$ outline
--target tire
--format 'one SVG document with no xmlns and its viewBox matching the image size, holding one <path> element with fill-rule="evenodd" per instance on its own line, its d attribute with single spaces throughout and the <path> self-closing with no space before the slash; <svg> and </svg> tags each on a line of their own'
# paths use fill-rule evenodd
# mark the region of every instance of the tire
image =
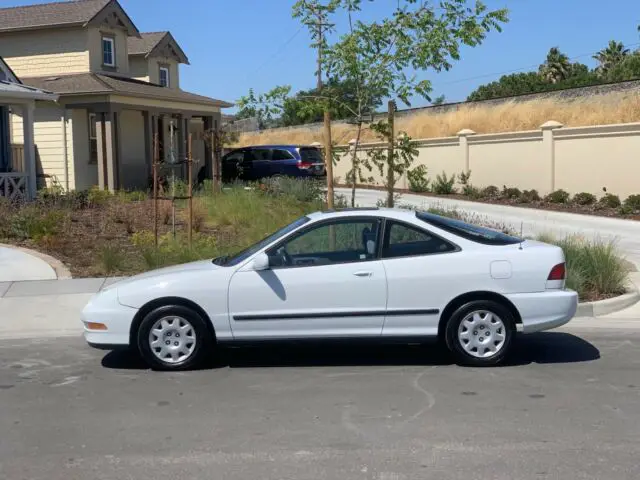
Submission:
<svg viewBox="0 0 640 480">
<path fill-rule="evenodd" d="M 445 337 L 447 346 L 460 364 L 472 366 L 492 366 L 501 363 L 509 353 L 516 331 L 514 318 L 510 311 L 501 304 L 493 301 L 478 300 L 467 303 L 458 308 L 451 316 L 446 325 Z"/>
<path fill-rule="evenodd" d="M 193 369 L 200 365 L 211 348 L 213 343 L 213 338 L 203 318 L 191 308 L 178 305 L 168 305 L 157 308 L 145 316 L 140 325 L 137 334 L 137 342 L 139 351 L 144 361 L 152 368 L 156 370 L 172 371 Z"/>
</svg>

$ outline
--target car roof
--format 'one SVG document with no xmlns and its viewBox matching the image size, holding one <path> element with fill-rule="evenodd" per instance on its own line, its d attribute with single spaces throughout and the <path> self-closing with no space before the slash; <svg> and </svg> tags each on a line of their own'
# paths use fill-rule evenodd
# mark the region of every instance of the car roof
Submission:
<svg viewBox="0 0 640 480">
<path fill-rule="evenodd" d="M 237 149 L 261 149 L 276 148 L 286 149 L 309 148 L 319 148 L 312 145 L 288 144 L 274 144 L 272 145 L 259 145 L 240 147 Z"/>
<path fill-rule="evenodd" d="M 307 215 L 307 217 L 314 221 L 326 218 L 331 218 L 368 215 L 379 216 L 398 219 L 400 220 L 415 219 L 415 211 L 406 209 L 394 208 L 364 207 L 360 207 L 356 208 L 350 208 L 335 210 L 318 211 Z"/>
</svg>

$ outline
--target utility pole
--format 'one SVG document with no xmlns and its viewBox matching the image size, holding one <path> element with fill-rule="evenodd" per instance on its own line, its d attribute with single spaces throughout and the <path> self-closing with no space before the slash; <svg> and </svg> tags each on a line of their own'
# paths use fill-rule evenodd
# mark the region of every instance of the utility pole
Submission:
<svg viewBox="0 0 640 480">
<path fill-rule="evenodd" d="M 324 142 L 325 160 L 327 180 L 327 206 L 329 210 L 334 208 L 333 162 L 331 126 L 331 120 L 329 104 L 327 99 L 323 99 L 324 133 Z M 326 23 L 326 15 L 319 6 L 315 11 L 317 21 L 308 23 L 312 30 L 312 35 L 317 41 L 317 90 L 319 95 L 322 95 L 323 88 L 322 73 L 323 48 L 324 44 L 324 33 L 334 25 Z"/>
<path fill-rule="evenodd" d="M 395 139 L 394 130 L 394 121 L 396 106 L 396 102 L 393 100 L 388 100 L 388 125 L 389 133 L 388 142 L 387 165 L 387 207 L 392 208 L 394 207 L 394 183 L 395 169 L 394 146 Z"/>
</svg>

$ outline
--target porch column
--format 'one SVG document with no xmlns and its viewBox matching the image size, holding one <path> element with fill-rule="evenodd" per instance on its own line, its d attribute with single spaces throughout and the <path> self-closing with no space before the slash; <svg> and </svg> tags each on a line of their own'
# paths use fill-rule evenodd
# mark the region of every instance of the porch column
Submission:
<svg viewBox="0 0 640 480">
<path fill-rule="evenodd" d="M 205 157 L 204 162 L 206 172 L 211 172 L 214 184 L 217 184 L 216 180 L 218 175 L 216 164 L 214 160 L 214 153 L 211 147 L 212 143 L 212 137 L 214 126 L 214 120 L 212 116 L 205 116 L 203 119 L 203 136 Z"/>
<path fill-rule="evenodd" d="M 36 198 L 37 192 L 37 173 L 36 156 L 34 138 L 34 114 L 35 106 L 34 102 L 29 102 L 23 106 L 23 132 L 24 154 L 24 162 L 28 175 L 28 195 L 30 199 Z"/>
<path fill-rule="evenodd" d="M 155 118 L 149 111 L 143 111 L 144 133 L 145 159 L 146 167 L 147 165 L 148 175 L 151 176 L 152 172 L 152 168 L 154 149 L 154 127 L 153 125 Z"/>
<path fill-rule="evenodd" d="M 118 186 L 118 163 L 117 129 L 117 113 L 112 111 L 98 114 L 97 129 L 98 170 L 99 186 L 100 189 L 108 188 L 112 192 L 116 190 Z"/>
</svg>

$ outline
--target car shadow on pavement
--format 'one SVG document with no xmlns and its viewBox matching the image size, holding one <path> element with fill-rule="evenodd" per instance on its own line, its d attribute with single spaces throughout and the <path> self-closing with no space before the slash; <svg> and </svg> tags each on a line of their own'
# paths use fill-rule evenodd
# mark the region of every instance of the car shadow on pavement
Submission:
<svg viewBox="0 0 640 480">
<path fill-rule="evenodd" d="M 454 361 L 450 353 L 441 346 L 434 343 L 423 345 L 371 345 L 339 343 L 335 344 L 305 343 L 297 344 L 289 343 L 247 347 L 221 349 L 206 362 L 199 369 L 232 368 L 347 366 L 372 366 L 453 365 Z M 600 358 L 600 352 L 593 344 L 577 336 L 562 332 L 545 332 L 528 335 L 522 335 L 517 338 L 513 351 L 502 366 L 509 367 L 537 364 L 557 364 L 595 361 Z M 135 370 L 149 369 L 137 354 L 127 351 L 114 351 L 107 354 L 102 360 L 102 364 L 105 368 Z"/>
</svg>

